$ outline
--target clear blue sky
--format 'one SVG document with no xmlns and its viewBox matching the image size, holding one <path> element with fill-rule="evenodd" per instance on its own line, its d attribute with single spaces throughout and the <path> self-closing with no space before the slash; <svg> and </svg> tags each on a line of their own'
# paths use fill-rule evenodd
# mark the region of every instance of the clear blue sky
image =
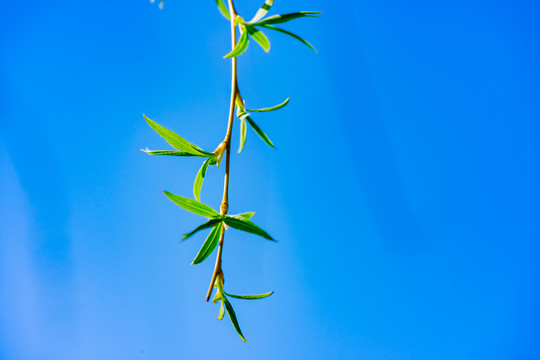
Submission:
<svg viewBox="0 0 540 360">
<path fill-rule="evenodd" d="M 320 19 L 302 19 L 283 26 L 313 42 L 320 54 L 280 34 L 268 33 L 273 47 L 268 55 L 253 43 L 239 59 L 239 85 L 249 107 L 271 106 L 291 96 L 291 103 L 278 112 L 254 116 L 278 147 L 270 150 L 251 131 L 243 154 L 232 157 L 230 202 L 231 212 L 256 211 L 255 221 L 280 241 L 276 244 L 234 231 L 227 232 L 223 266 L 231 293 L 277 292 L 269 299 L 257 302 L 233 302 L 248 342 L 242 343 L 228 321 L 217 322 L 218 306 L 203 302 L 214 260 L 195 266 L 189 265 L 203 240 L 202 234 L 179 246 L 179 238 L 200 221 L 165 199 L 160 189 L 191 197 L 192 182 L 201 162 L 195 159 L 149 157 L 138 149 L 168 147 L 144 122 L 142 112 L 206 149 L 215 148 L 225 134 L 231 65 L 221 57 L 229 51 L 229 26 L 212 1 L 166 1 L 164 11 L 147 1 L 4 1 L 0 7 L 0 263 L 0 358 L 21 360 L 122 359 L 210 359 L 221 354 L 223 359 L 540 359 L 540 166 L 539 157 L 540 109 L 540 5 L 535 1 L 275 1 L 272 14 L 311 9 L 325 12 Z M 203 201 L 217 208 L 221 196 L 223 168 L 211 168 L 203 188 Z M 239 13 L 250 18 L 263 1 L 236 0 Z M 238 130 L 235 126 L 233 148 L 237 146 Z"/>
</svg>

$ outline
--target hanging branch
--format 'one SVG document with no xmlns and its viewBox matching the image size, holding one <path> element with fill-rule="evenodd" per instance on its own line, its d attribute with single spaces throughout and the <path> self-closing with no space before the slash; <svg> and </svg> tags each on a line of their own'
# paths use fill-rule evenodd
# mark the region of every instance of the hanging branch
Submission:
<svg viewBox="0 0 540 360">
<path fill-rule="evenodd" d="M 211 255 L 217 246 L 217 253 L 215 265 L 206 297 L 208 302 L 215 287 L 216 291 L 212 303 L 220 302 L 219 321 L 227 313 L 235 329 L 243 341 L 246 341 L 240 329 L 236 315 L 227 297 L 248 300 L 261 299 L 270 296 L 273 292 L 257 295 L 234 295 L 224 291 L 224 275 L 222 269 L 222 258 L 225 233 L 228 227 L 260 236 L 268 240 L 275 241 L 270 235 L 250 220 L 255 213 L 251 212 L 228 216 L 229 204 L 228 193 L 229 187 L 231 138 L 235 111 L 240 124 L 239 154 L 243 149 L 245 144 L 248 124 L 263 141 L 273 148 L 274 144 L 250 116 L 250 112 L 267 112 L 277 110 L 288 104 L 289 97 L 282 103 L 271 107 L 251 110 L 246 109 L 237 83 L 237 57 L 247 49 L 250 39 L 254 40 L 268 53 L 271 44 L 261 29 L 273 30 L 290 36 L 316 51 L 311 44 L 297 35 L 275 26 L 301 17 L 316 17 L 320 12 L 299 12 L 265 17 L 273 4 L 273 0 L 267 0 L 250 21 L 246 22 L 236 11 L 233 0 L 228 0 L 228 8 L 222 0 L 215 0 L 222 15 L 230 21 L 231 33 L 231 52 L 223 57 L 231 59 L 232 70 L 231 83 L 231 93 L 227 129 L 224 139 L 213 152 L 205 151 L 174 132 L 160 125 L 143 115 L 147 123 L 176 150 L 142 150 L 150 155 L 197 157 L 205 159 L 195 178 L 193 190 L 195 200 L 163 191 L 170 200 L 184 209 L 207 219 L 208 220 L 183 236 L 182 242 L 200 231 L 211 229 L 205 241 L 192 263 L 194 265 L 202 262 Z M 224 191 L 219 213 L 211 207 L 201 202 L 200 197 L 203 181 L 209 166 L 215 165 L 218 169 L 225 155 Z M 237 27 L 241 35 L 237 41 Z M 163 0 L 158 4 L 163 8 Z"/>
</svg>

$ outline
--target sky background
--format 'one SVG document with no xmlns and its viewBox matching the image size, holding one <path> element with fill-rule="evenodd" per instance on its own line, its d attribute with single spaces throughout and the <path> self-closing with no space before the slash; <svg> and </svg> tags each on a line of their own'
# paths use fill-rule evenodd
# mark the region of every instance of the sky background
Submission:
<svg viewBox="0 0 540 360">
<path fill-rule="evenodd" d="M 248 108 L 271 106 L 292 97 L 282 111 L 252 116 L 277 145 L 272 151 L 250 130 L 243 154 L 232 153 L 230 212 L 257 211 L 254 221 L 279 240 L 277 244 L 233 230 L 227 232 L 224 250 L 225 285 L 231 293 L 277 292 L 265 301 L 233 303 L 248 343 L 242 343 L 228 320 L 217 321 L 218 306 L 204 302 L 214 257 L 197 266 L 189 266 L 205 237 L 202 233 L 179 246 L 180 237 L 201 221 L 164 198 L 160 189 L 190 197 L 200 159 L 145 156 L 139 148 L 166 149 L 170 148 L 143 120 L 142 113 L 211 152 L 225 134 L 230 90 L 230 62 L 221 58 L 230 50 L 229 26 L 212 1 L 166 1 L 163 11 L 148 1 L 3 1 L 0 6 L 0 359 L 28 360 L 99 359 L 320 359 L 540 359 L 540 164 L 539 160 L 540 106 L 540 4 L 536 1 L 276 1 L 271 14 L 308 10 L 324 11 L 321 19 L 300 19 L 282 26 L 314 43 L 320 54 L 281 34 L 266 32 L 273 46 L 268 54 L 253 42 L 239 60 L 239 85 Z M 218 208 L 224 172 L 211 167 L 203 186 L 202 201 Z M 237 0 L 238 13 L 250 19 L 263 1 Z M 237 149 L 238 127 L 235 123 L 232 148 Z"/>
</svg>

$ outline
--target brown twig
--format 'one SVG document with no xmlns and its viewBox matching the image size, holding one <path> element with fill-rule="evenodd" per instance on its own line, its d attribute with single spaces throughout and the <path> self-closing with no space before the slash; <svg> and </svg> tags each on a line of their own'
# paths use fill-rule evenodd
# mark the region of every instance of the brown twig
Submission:
<svg viewBox="0 0 540 360">
<path fill-rule="evenodd" d="M 230 148 L 235 106 L 235 102 L 238 91 L 237 82 L 237 57 L 232 57 L 232 73 L 231 96 L 227 132 L 223 142 L 226 148 L 225 150 L 226 162 L 224 180 L 224 188 L 222 202 L 220 208 L 221 214 L 226 215 L 228 211 L 229 170 L 230 160 Z M 225 226 L 223 226 L 221 231 L 220 238 L 218 245 L 218 249 L 215 266 L 205 301 L 209 301 L 218 274 L 223 274 L 221 266 L 222 258 L 223 245 L 225 233 Z M 233 0 L 228 0 L 231 25 L 231 31 L 232 49 L 234 49 L 236 45 L 236 24 L 235 22 L 237 15 L 234 7 Z"/>
</svg>

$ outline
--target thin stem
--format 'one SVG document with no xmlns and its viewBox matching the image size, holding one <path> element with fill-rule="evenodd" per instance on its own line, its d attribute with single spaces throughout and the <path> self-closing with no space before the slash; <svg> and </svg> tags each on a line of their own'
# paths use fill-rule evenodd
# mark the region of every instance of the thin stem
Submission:
<svg viewBox="0 0 540 360">
<path fill-rule="evenodd" d="M 222 202 L 220 208 L 221 214 L 226 215 L 228 211 L 229 170 L 230 164 L 230 147 L 236 97 L 238 92 L 237 83 L 237 58 L 233 56 L 232 64 L 231 96 L 227 132 L 224 141 L 226 148 L 226 162 L 224 180 L 224 188 Z M 216 279 L 216 278 L 220 273 L 223 277 L 221 267 L 223 246 L 225 231 L 225 226 L 223 226 L 221 231 L 220 238 L 218 245 L 218 249 L 215 266 L 205 301 L 209 301 Z M 236 45 L 236 25 L 235 21 L 237 16 L 233 2 L 233 0 L 228 0 L 231 24 L 231 31 L 232 49 L 234 49 Z"/>
</svg>

